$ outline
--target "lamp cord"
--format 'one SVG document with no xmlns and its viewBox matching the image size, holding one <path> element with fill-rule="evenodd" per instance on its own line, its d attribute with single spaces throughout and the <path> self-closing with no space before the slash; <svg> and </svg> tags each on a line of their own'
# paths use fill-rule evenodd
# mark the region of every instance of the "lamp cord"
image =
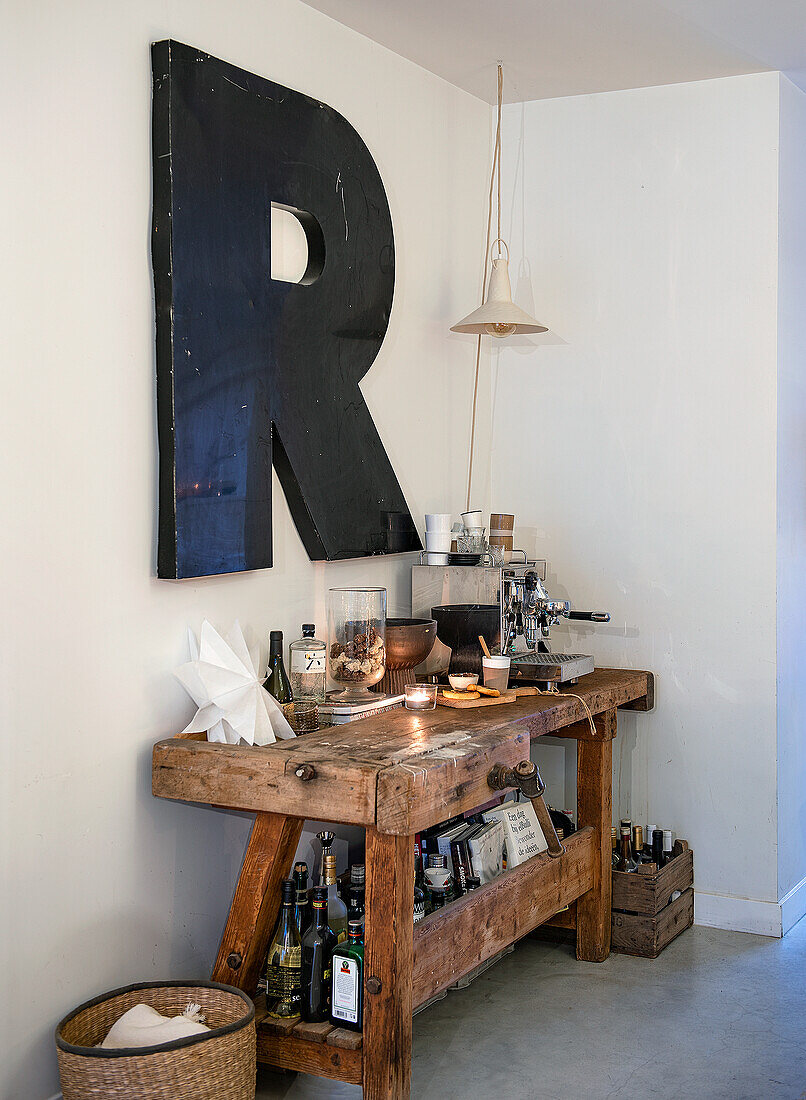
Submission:
<svg viewBox="0 0 806 1100">
<path fill-rule="evenodd" d="M 497 177 L 497 231 L 499 240 L 501 235 L 501 130 L 503 87 L 503 67 L 499 62 L 498 72 L 497 122 L 488 199 L 488 210 L 484 259 L 484 269 L 481 304 L 485 302 L 488 280 L 488 257 L 490 248 L 493 196 Z M 478 334 L 476 351 L 471 423 L 469 461 L 466 500 L 466 511 L 470 511 L 472 477 L 474 453 L 475 429 L 482 335 Z"/>
</svg>

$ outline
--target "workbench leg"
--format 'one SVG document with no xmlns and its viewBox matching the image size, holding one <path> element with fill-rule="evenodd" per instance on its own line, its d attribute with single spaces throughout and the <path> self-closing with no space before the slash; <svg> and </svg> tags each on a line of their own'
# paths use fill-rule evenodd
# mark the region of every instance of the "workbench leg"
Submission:
<svg viewBox="0 0 806 1100">
<path fill-rule="evenodd" d="M 256 815 L 245 853 L 243 863 L 212 974 L 212 980 L 235 986 L 254 996 L 280 906 L 280 882 L 289 875 L 305 819 L 263 812 Z"/>
<path fill-rule="evenodd" d="M 610 951 L 611 931 L 612 879 L 611 856 L 612 781 L 612 742 L 616 732 L 616 709 L 595 717 L 596 733 L 602 738 L 595 740 L 578 740 L 577 745 L 577 806 L 579 827 L 592 826 L 596 833 L 593 888 L 577 900 L 576 953 L 579 960 L 600 962 L 606 960 Z"/>
<path fill-rule="evenodd" d="M 414 837 L 382 834 L 368 827 L 366 833 L 365 976 L 365 990 L 363 1035 L 363 1078 L 364 1100 L 407 1100 L 410 1094 L 412 1035 L 413 904 L 414 884 Z"/>
</svg>

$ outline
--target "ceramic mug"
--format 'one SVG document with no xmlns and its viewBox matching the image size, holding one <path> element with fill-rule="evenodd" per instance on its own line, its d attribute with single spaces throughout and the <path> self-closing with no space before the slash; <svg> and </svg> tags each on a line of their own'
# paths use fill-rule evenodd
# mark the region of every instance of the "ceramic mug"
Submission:
<svg viewBox="0 0 806 1100">
<path fill-rule="evenodd" d="M 451 526 L 452 514 L 425 514 L 425 521 L 426 531 L 451 531 Z"/>
<path fill-rule="evenodd" d="M 430 531 L 426 530 L 426 549 L 431 552 L 444 553 L 448 553 L 450 550 L 452 538 L 450 530 L 442 531 Z"/>
</svg>

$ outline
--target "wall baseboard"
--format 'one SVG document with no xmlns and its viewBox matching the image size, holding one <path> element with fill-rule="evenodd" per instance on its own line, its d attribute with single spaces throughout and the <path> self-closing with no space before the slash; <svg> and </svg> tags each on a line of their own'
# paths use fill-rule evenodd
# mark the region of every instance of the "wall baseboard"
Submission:
<svg viewBox="0 0 806 1100">
<path fill-rule="evenodd" d="M 782 934 L 784 935 L 806 915 L 806 876 L 780 900 L 779 904 L 781 909 L 782 923 Z"/>
<path fill-rule="evenodd" d="M 782 910 L 778 903 L 701 892 L 695 889 L 695 924 L 733 931 L 752 933 L 778 938 L 782 937 Z"/>
</svg>

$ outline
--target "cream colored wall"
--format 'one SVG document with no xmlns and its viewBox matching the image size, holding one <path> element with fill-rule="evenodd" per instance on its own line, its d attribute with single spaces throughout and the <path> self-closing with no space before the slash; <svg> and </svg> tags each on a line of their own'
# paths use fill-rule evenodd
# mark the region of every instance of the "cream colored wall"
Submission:
<svg viewBox="0 0 806 1100">
<path fill-rule="evenodd" d="M 261 637 L 273 626 L 295 637 L 303 619 L 322 623 L 326 588 L 361 580 L 388 585 L 390 614 L 408 613 L 410 556 L 317 566 L 308 561 L 275 484 L 273 570 L 175 584 L 154 580 L 156 494 L 153 317 L 149 246 L 150 190 L 150 41 L 171 36 L 326 101 L 353 122 L 375 157 L 388 193 L 396 237 L 397 281 L 389 333 L 363 389 L 413 513 L 463 508 L 473 342 L 447 334 L 449 324 L 472 308 L 479 290 L 490 114 L 487 106 L 294 0 L 57 3 L 5 5 L 0 67 L 4 119 L 0 296 L 4 401 L 0 402 L 4 454 L 2 725 L 3 970 L 1 1096 L 13 1100 L 47 1097 L 57 1086 L 51 1030 L 61 1014 L 90 995 L 133 980 L 208 973 L 241 857 L 249 820 L 242 816 L 157 801 L 149 793 L 150 744 L 184 725 L 193 708 L 170 672 L 186 655 L 185 631 L 206 616 L 224 627 L 236 618 Z M 488 505 L 488 465 L 479 464 L 478 500 Z M 480 444 L 484 454 L 490 414 L 482 414 Z"/>
<path fill-rule="evenodd" d="M 581 608 L 610 609 L 613 619 L 607 627 L 576 624 L 556 632 L 556 643 L 571 652 L 591 652 L 601 664 L 652 669 L 657 673 L 657 710 L 650 715 L 623 715 L 615 748 L 614 815 L 667 825 L 692 843 L 696 864 L 698 921 L 780 935 L 776 857 L 776 378 L 778 241 L 778 75 L 763 74 L 509 106 L 505 112 L 506 221 L 521 303 L 553 330 L 552 343 L 505 342 L 494 367 L 493 502 L 515 512 L 521 541 L 549 561 L 549 591 Z"/>
</svg>

